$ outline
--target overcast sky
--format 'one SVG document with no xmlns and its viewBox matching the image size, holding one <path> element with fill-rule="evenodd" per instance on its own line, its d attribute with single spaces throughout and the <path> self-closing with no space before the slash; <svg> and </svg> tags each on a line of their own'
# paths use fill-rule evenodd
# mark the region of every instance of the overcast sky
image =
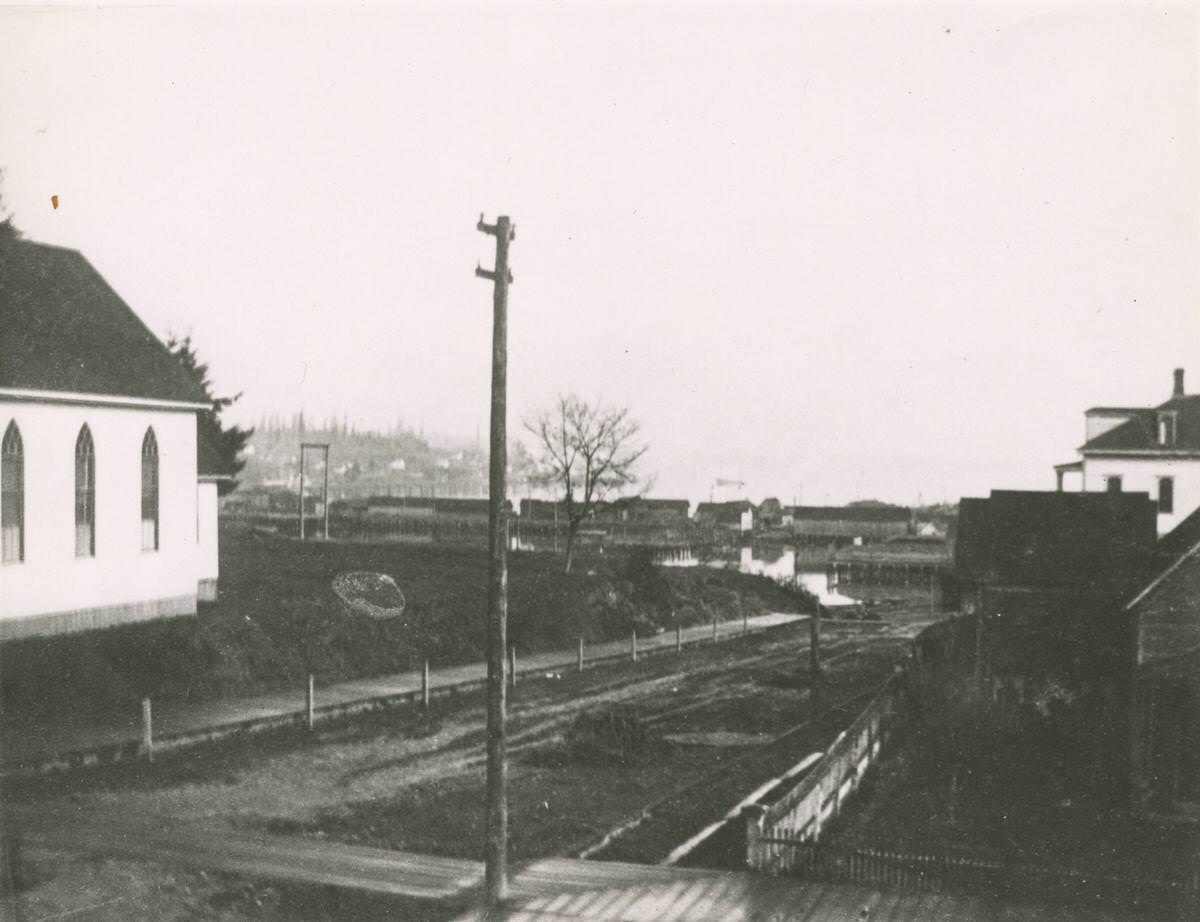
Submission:
<svg viewBox="0 0 1200 922">
<path fill-rule="evenodd" d="M 27 237 L 81 249 L 155 332 L 190 331 L 222 391 L 244 391 L 238 414 L 338 412 L 376 426 L 403 419 L 464 436 L 487 430 L 491 288 L 472 269 L 492 262 L 491 241 L 473 228 L 480 212 L 510 214 L 517 225 L 510 304 L 510 425 L 565 390 L 630 404 L 644 425 L 656 494 L 706 498 L 715 478 L 743 478 L 748 495 L 816 503 L 871 497 L 908 503 L 984 493 L 994 487 L 1053 488 L 1052 464 L 1073 459 L 1087 406 L 1154 404 L 1169 397 L 1172 367 L 1184 366 L 1200 392 L 1197 16 L 1195 6 L 627 5 L 623 4 L 0 10 L 0 153 L 6 203 Z"/>
</svg>

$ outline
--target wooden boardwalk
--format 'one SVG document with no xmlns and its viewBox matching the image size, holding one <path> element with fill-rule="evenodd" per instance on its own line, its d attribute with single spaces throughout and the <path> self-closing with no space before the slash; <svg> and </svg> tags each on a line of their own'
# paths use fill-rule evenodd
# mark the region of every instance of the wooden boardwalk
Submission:
<svg viewBox="0 0 1200 922">
<path fill-rule="evenodd" d="M 549 858 L 515 869 L 510 905 L 498 918 L 514 922 L 561 922 L 574 919 L 621 922 L 993 922 L 1117 922 L 1129 916 L 1054 907 L 997 905 L 969 897 L 875 891 L 861 886 L 816 883 L 744 873 Z M 239 832 L 147 816 L 45 807 L 11 812 L 24 848 L 132 859 L 274 881 L 337 887 L 360 891 L 442 901 L 463 907 L 462 922 L 489 918 L 477 905 L 484 872 L 480 862 L 292 837 Z"/>
</svg>

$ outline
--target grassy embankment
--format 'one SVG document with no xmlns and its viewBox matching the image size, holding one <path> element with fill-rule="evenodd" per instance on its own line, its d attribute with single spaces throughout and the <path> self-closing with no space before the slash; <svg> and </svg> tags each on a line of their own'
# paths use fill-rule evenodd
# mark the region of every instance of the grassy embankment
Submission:
<svg viewBox="0 0 1200 922">
<path fill-rule="evenodd" d="M 221 532 L 221 601 L 191 618 L 123 627 L 82 635 L 17 642 L 4 646 L 0 673 L 5 708 L 28 715 L 68 708 L 78 713 L 127 705 L 141 697 L 206 699 L 298 686 L 310 671 L 323 683 L 412 670 L 426 657 L 439 666 L 483 659 L 487 559 L 484 550 L 421 546 L 300 543 L 230 527 Z M 653 568 L 645 559 L 623 556 L 585 564 L 569 576 L 561 573 L 561 559 L 550 554 L 510 554 L 509 637 L 520 650 L 530 653 L 572 647 L 580 634 L 590 641 L 620 638 L 635 629 L 648 634 L 665 628 L 770 611 L 803 611 L 806 598 L 762 578 L 721 571 Z M 379 621 L 346 612 L 329 585 L 336 574 L 359 569 L 392 575 L 407 599 L 406 609 L 399 619 Z"/>
</svg>

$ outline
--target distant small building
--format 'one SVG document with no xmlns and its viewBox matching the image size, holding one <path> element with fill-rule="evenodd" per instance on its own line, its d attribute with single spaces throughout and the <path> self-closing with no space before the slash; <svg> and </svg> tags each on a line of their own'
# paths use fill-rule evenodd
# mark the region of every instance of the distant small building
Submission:
<svg viewBox="0 0 1200 922">
<path fill-rule="evenodd" d="M 363 516 L 383 518 L 433 520 L 450 523 L 487 524 L 491 502 L 486 499 L 435 498 L 385 495 L 331 502 L 331 515 Z M 511 503 L 505 503 L 505 509 L 511 513 Z"/>
<path fill-rule="evenodd" d="M 734 532 L 750 532 L 754 529 L 755 509 L 753 504 L 746 500 L 725 502 L 702 502 L 698 504 L 693 520 L 696 525 Z"/>
<path fill-rule="evenodd" d="M 1154 499 L 1157 509 L 1157 534 L 1166 534 L 1200 506 L 1200 395 L 1187 395 L 1184 390 L 1184 370 L 1175 369 L 1171 399 L 1155 407 L 1094 407 L 1085 412 L 1085 442 L 1078 450 L 1080 459 L 1055 466 L 1057 489 L 1062 490 L 1070 483 L 1087 492 L 1145 492 Z"/>
<path fill-rule="evenodd" d="M 662 499 L 634 496 L 597 504 L 594 514 L 595 521 L 599 523 L 622 523 L 648 525 L 681 526 L 686 525 L 689 520 L 690 502 L 685 499 Z"/>
<path fill-rule="evenodd" d="M 784 512 L 790 518 L 792 533 L 800 543 L 821 543 L 859 539 L 865 542 L 882 540 L 908 534 L 912 517 L 911 511 L 903 507 L 880 505 L 859 506 L 790 506 Z"/>
<path fill-rule="evenodd" d="M 782 524 L 784 519 L 782 503 L 776 498 L 772 497 L 762 500 L 757 509 L 757 526 L 764 528 L 773 528 Z"/>
<path fill-rule="evenodd" d="M 906 535 L 870 543 L 855 543 L 836 549 L 832 554 L 830 569 L 833 584 L 844 586 L 904 586 L 933 587 L 942 575 L 950 571 L 952 563 L 952 549 L 945 539 L 937 536 Z"/>
</svg>

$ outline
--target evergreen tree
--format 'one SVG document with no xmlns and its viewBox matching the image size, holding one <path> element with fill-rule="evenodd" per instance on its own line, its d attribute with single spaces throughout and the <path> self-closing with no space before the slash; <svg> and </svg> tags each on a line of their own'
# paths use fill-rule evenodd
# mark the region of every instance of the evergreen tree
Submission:
<svg viewBox="0 0 1200 922">
<path fill-rule="evenodd" d="M 240 393 L 230 397 L 214 397 L 207 364 L 198 357 L 189 334 L 181 338 L 172 334 L 167 340 L 167 347 L 184 369 L 197 383 L 211 404 L 211 409 L 198 413 L 198 436 L 208 440 L 209 444 L 219 452 L 228 474 L 237 475 L 246 464 L 241 454 L 254 431 L 234 425 L 226 426 L 220 419 L 222 412 L 242 397 Z M 226 495 L 234 490 L 238 484 L 234 481 L 219 481 L 218 489 L 219 495 Z"/>
</svg>

